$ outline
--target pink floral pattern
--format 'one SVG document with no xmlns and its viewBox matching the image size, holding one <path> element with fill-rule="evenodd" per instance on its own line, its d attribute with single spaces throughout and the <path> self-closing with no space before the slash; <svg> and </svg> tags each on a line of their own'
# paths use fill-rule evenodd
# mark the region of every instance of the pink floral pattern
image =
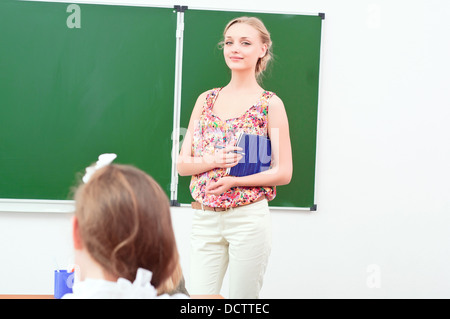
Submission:
<svg viewBox="0 0 450 319">
<path fill-rule="evenodd" d="M 242 116 L 224 121 L 215 115 L 212 110 L 215 101 L 221 89 L 217 88 L 210 91 L 206 98 L 201 116 L 194 130 L 194 135 L 192 149 L 193 156 L 203 156 L 203 154 L 213 154 L 216 146 L 225 146 L 231 144 L 235 145 L 239 132 L 268 136 L 268 131 L 267 116 L 270 97 L 274 96 L 274 92 L 264 91 L 257 103 L 250 107 Z M 205 194 L 206 183 L 210 180 L 217 180 L 227 175 L 226 169 L 217 168 L 210 171 L 197 175 L 192 176 L 190 184 L 190 190 L 193 198 L 198 202 L 211 207 L 222 207 L 226 208 L 239 206 L 251 203 L 264 194 L 269 201 L 276 197 L 276 187 L 233 187 L 220 196 Z"/>
</svg>

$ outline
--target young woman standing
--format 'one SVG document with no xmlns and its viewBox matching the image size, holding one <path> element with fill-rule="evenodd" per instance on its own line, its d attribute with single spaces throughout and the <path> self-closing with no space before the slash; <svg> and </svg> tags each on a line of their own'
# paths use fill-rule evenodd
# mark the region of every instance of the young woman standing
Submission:
<svg viewBox="0 0 450 319">
<path fill-rule="evenodd" d="M 177 166 L 180 176 L 193 175 L 190 186 L 191 194 L 195 200 L 192 204 L 194 211 L 191 239 L 190 294 L 219 294 L 225 272 L 229 265 L 230 289 L 229 298 L 258 298 L 271 248 L 271 228 L 268 204 L 276 195 L 276 186 L 289 184 L 292 174 L 292 156 L 287 115 L 282 100 L 271 92 L 264 90 L 257 81 L 272 57 L 270 34 L 260 19 L 252 17 L 241 17 L 230 21 L 224 31 L 223 49 L 225 61 L 231 72 L 231 81 L 224 87 L 207 91 L 200 95 L 193 109 L 187 133 L 182 146 Z M 272 153 L 272 164 L 270 169 L 262 173 L 241 177 L 227 176 L 227 168 L 235 166 L 242 157 L 236 151 L 242 150 L 236 146 L 238 133 L 246 133 L 267 136 L 271 139 Z"/>
</svg>

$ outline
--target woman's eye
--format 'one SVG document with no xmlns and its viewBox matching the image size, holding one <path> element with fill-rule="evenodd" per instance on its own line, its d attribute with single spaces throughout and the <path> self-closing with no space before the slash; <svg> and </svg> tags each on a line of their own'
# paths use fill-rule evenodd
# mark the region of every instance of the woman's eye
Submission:
<svg viewBox="0 0 450 319">
<path fill-rule="evenodd" d="M 232 45 L 232 42 L 231 41 L 227 41 L 226 43 L 225 41 L 225 45 Z"/>
<path fill-rule="evenodd" d="M 250 45 L 252 45 L 248 42 L 242 42 L 242 45 L 247 45 L 245 46 Z"/>
</svg>

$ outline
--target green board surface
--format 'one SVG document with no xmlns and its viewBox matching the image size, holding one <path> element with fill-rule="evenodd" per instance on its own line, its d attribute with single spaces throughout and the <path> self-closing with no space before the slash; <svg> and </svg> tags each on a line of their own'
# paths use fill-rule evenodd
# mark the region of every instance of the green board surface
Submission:
<svg viewBox="0 0 450 319">
<path fill-rule="evenodd" d="M 171 176 L 177 15 L 172 8 L 160 8 L 80 4 L 80 28 L 69 28 L 67 22 L 73 13 L 67 3 L 29 2 L 2 0 L 0 4 L 0 124 L 0 198 L 23 199 L 70 199 L 70 191 L 77 183 L 84 168 L 94 162 L 100 153 L 113 152 L 119 154 L 116 162 L 135 165 L 152 175 L 169 195 Z M 227 22 L 238 15 L 256 16 L 262 19 L 272 36 L 275 59 L 264 77 L 263 87 L 276 93 L 284 102 L 289 119 L 294 163 L 294 173 L 291 184 L 277 188 L 277 197 L 270 205 L 289 207 L 310 207 L 314 205 L 314 188 L 320 51 L 322 19 L 318 16 L 214 11 L 188 9 L 184 14 L 184 35 L 181 100 L 181 128 L 186 128 L 196 99 L 203 91 L 228 84 L 230 74 L 218 45 Z M 178 203 L 188 203 L 192 201 L 188 188 L 190 177 L 180 177 L 178 188 Z"/>
<path fill-rule="evenodd" d="M 174 78 L 176 14 L 171 9 L 94 5 L 79 5 L 80 28 L 69 28 L 66 21 L 75 11 L 68 10 L 69 4 L 57 3 L 6 1 L 2 0 L 0 6 L 0 143 L 0 198 L 37 199 L 68 199 L 71 187 L 75 186 L 84 168 L 94 162 L 101 153 L 112 152 L 119 154 L 116 162 L 135 165 L 151 174 L 169 194 L 170 189 Z"/>
<path fill-rule="evenodd" d="M 293 153 L 294 171 L 290 185 L 277 187 L 277 197 L 269 204 L 273 206 L 294 207 L 312 207 L 314 203 L 314 192 L 317 120 L 320 51 L 322 18 L 318 16 L 212 11 L 188 10 L 185 14 L 184 48 L 181 126 L 187 128 L 192 109 L 199 94 L 210 89 L 224 86 L 230 81 L 230 72 L 225 63 L 222 50 L 217 45 L 223 38 L 222 34 L 227 23 L 235 17 L 244 16 L 256 16 L 262 20 L 271 34 L 275 59 L 265 74 L 262 87 L 276 93 L 283 101 L 289 118 L 290 132 Z M 190 203 L 192 198 L 189 192 L 190 177 L 182 177 L 179 182 L 178 199 L 180 203 Z"/>
</svg>

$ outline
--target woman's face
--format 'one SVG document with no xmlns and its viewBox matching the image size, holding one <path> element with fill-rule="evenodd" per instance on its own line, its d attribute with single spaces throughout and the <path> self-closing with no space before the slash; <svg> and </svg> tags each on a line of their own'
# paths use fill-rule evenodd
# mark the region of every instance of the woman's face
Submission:
<svg viewBox="0 0 450 319">
<path fill-rule="evenodd" d="M 253 27 L 244 23 L 235 23 L 226 31 L 224 42 L 224 55 L 226 63 L 232 71 L 255 71 L 256 64 L 259 59 L 265 55 L 267 49 L 267 45 L 263 44 L 258 31 Z"/>
</svg>

